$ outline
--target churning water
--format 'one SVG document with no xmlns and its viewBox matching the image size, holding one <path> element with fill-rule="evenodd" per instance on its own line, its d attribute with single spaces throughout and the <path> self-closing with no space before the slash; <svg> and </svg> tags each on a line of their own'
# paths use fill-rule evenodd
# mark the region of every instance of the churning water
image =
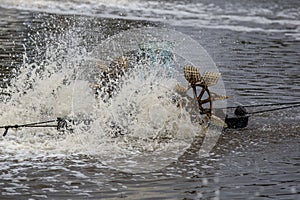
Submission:
<svg viewBox="0 0 300 200">
<path fill-rule="evenodd" d="M 218 86 L 212 89 L 222 93 L 234 96 L 229 101 L 229 105 L 244 104 L 277 103 L 299 101 L 300 94 L 299 51 L 300 4 L 295 1 L 277 2 L 241 1 L 237 2 L 207 1 L 100 1 L 95 0 L 81 1 L 10 1 L 0 0 L 1 20 L 0 42 L 1 70 L 1 112 L 0 125 L 19 124 L 56 119 L 56 117 L 71 117 L 78 116 L 89 119 L 89 127 L 82 124 L 76 127 L 73 133 L 60 134 L 55 128 L 34 128 L 10 129 L 6 137 L 0 138 L 1 199 L 78 199 L 88 198 L 95 199 L 121 198 L 131 199 L 299 199 L 300 191 L 299 152 L 299 109 L 292 109 L 250 117 L 249 128 L 241 130 L 209 131 L 213 137 L 204 137 L 204 130 L 193 122 L 185 109 L 178 109 L 173 100 L 176 83 L 185 84 L 180 66 L 184 64 L 195 64 L 205 71 L 219 71 L 223 74 Z M 98 98 L 91 86 L 99 75 L 98 66 L 128 51 L 137 49 L 138 42 L 168 39 L 176 42 L 172 51 L 176 57 L 177 66 L 171 70 L 157 63 L 151 67 L 139 64 L 120 80 L 120 86 L 110 100 Z M 211 145 L 205 155 L 199 154 L 201 145 L 207 141 Z M 198 43 L 204 46 L 217 64 L 218 70 L 210 57 Z M 227 104 L 215 105 L 223 107 Z"/>
</svg>

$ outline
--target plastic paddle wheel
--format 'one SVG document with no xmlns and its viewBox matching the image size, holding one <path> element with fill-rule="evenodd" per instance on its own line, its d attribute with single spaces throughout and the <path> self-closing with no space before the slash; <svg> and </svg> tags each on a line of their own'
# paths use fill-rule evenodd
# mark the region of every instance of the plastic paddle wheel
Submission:
<svg viewBox="0 0 300 200">
<path fill-rule="evenodd" d="M 220 73 L 214 73 L 210 72 L 210 73 L 206 72 L 203 77 L 201 75 L 198 68 L 192 66 L 188 66 L 184 68 L 184 74 L 186 79 L 189 83 L 193 91 L 194 98 L 197 102 L 200 110 L 200 114 L 204 114 L 208 116 L 209 118 L 212 116 L 213 102 L 210 91 L 209 92 L 208 86 L 211 85 L 215 85 L 220 77 Z"/>
<path fill-rule="evenodd" d="M 185 94 L 191 101 L 197 105 L 199 109 L 200 115 L 205 115 L 203 118 L 207 119 L 214 124 L 220 126 L 225 126 L 226 128 L 226 123 L 221 119 L 213 114 L 213 102 L 217 100 L 224 100 L 230 97 L 223 95 L 219 95 L 209 90 L 209 87 L 216 85 L 221 75 L 220 73 L 214 72 L 205 72 L 202 77 L 198 68 L 193 66 L 185 66 L 184 69 L 184 75 L 189 84 L 187 88 L 185 88 L 179 85 L 177 89 L 181 94 Z M 193 96 L 191 98 L 188 94 L 189 90 L 192 90 Z"/>
</svg>

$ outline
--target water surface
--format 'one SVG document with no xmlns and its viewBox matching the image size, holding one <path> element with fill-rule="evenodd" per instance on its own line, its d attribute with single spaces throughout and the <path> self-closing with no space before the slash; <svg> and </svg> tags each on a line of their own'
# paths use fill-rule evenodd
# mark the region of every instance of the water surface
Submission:
<svg viewBox="0 0 300 200">
<path fill-rule="evenodd" d="M 15 92 L 26 93 L 30 84 L 20 85 L 16 88 L 10 86 L 24 64 L 34 63 L 38 66 L 52 66 L 51 63 L 70 63 L 69 68 L 82 61 L 72 58 L 72 55 L 86 56 L 98 44 L 106 38 L 129 28 L 149 26 L 163 26 L 182 32 L 199 42 L 208 52 L 216 63 L 224 81 L 227 94 L 234 97 L 228 101 L 229 106 L 241 104 L 281 103 L 299 101 L 300 93 L 299 51 L 300 47 L 299 32 L 300 27 L 299 4 L 296 0 L 282 2 L 274 1 L 228 1 L 175 1 L 114 1 L 109 3 L 105 1 L 71 1 L 62 3 L 54 1 L 7 1 L 1 0 L 1 9 L 0 54 L 2 99 L 3 103 Z M 1 199 L 69 199 L 81 199 L 85 198 L 98 199 L 256 199 L 300 199 L 300 167 L 299 107 L 254 116 L 250 118 L 249 126 L 245 129 L 224 131 L 208 157 L 201 158 L 192 150 L 162 169 L 148 173 L 131 173 L 123 172 L 103 163 L 97 154 L 99 138 L 90 136 L 88 138 L 67 136 L 53 140 L 54 131 L 42 133 L 28 130 L 11 131 L 7 137 L 0 139 Z M 0 123 L 18 123 L 42 120 L 30 103 L 37 100 L 28 98 L 20 102 L 19 106 L 2 103 L 8 108 L 2 108 Z M 44 99 L 40 100 L 41 105 L 47 97 L 42 91 L 48 92 L 45 82 L 34 94 Z"/>
</svg>

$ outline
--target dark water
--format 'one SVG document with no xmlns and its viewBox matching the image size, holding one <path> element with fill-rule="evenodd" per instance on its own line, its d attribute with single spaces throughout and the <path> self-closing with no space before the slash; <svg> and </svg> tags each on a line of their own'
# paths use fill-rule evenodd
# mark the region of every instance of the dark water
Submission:
<svg viewBox="0 0 300 200">
<path fill-rule="evenodd" d="M 141 27 L 149 25 L 170 27 L 192 37 L 206 49 L 216 63 L 222 75 L 227 93 L 233 96 L 228 105 L 243 104 L 279 103 L 300 101 L 300 49 L 299 30 L 300 26 L 299 5 L 298 1 L 272 2 L 241 1 L 224 3 L 220 1 L 207 2 L 179 1 L 175 3 L 164 1 L 159 2 L 153 1 L 140 3 L 145 7 L 140 8 L 138 3 L 113 4 L 106 7 L 91 1 L 85 12 L 76 6 L 81 4 L 73 1 L 70 5 L 58 4 L 53 8 L 41 5 L 10 4 L 4 1 L 0 7 L 1 19 L 0 44 L 1 88 L 7 88 L 24 60 L 23 56 L 26 49 L 28 63 L 39 63 L 44 60 L 47 43 L 60 45 L 58 40 L 66 30 L 73 29 L 81 40 L 79 44 L 91 50 L 99 42 L 110 36 L 133 27 Z M 110 199 L 287 199 L 300 199 L 300 143 L 299 108 L 295 108 L 252 116 L 249 125 L 246 129 L 224 131 L 208 157 L 200 158 L 192 151 L 165 168 L 151 173 L 127 173 L 105 167 L 95 156 L 82 154 L 26 157 L 22 158 L 22 154 L 7 150 L 8 146 L 4 138 L 1 138 L 0 161 L 1 199 Z M 74 8 L 79 9 L 78 14 L 74 15 Z M 9 95 L 3 90 L 3 95 Z M 93 7 L 94 3 L 99 7 Z"/>
</svg>

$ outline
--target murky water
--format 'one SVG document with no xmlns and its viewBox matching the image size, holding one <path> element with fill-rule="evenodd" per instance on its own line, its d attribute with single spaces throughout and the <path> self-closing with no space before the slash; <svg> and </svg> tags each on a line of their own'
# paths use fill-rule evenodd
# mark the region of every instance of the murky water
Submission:
<svg viewBox="0 0 300 200">
<path fill-rule="evenodd" d="M 0 36 L 1 94 L 1 125 L 39 121 L 63 115 L 75 109 L 96 109 L 84 106 L 90 105 L 99 106 L 85 90 L 85 83 L 79 80 L 73 85 L 64 83 L 64 80 L 72 80 L 73 69 L 80 65 L 90 67 L 91 52 L 105 39 L 130 28 L 150 26 L 167 27 L 185 34 L 197 41 L 205 48 L 216 63 L 224 81 L 227 94 L 234 96 L 228 102 L 229 106 L 240 104 L 278 103 L 299 101 L 300 97 L 300 50 L 299 30 L 300 26 L 299 3 L 295 1 L 276 2 L 242 1 L 237 2 L 209 1 L 178 1 L 174 3 L 167 1 L 71 1 L 62 3 L 54 1 L 10 1 L 0 0 L 1 26 Z M 176 121 L 167 114 L 176 112 L 167 100 L 163 102 L 164 107 L 157 107 L 158 102 L 143 99 L 144 93 L 135 93 L 132 97 L 142 110 L 150 107 L 157 110 L 163 118 L 173 121 L 180 129 L 178 136 L 174 127 L 169 124 L 164 128 L 170 131 L 178 143 L 159 145 L 147 142 L 118 141 L 106 138 L 107 128 L 100 129 L 95 125 L 96 134 L 82 134 L 82 129 L 74 134 L 58 135 L 55 130 L 43 129 L 33 130 L 29 129 L 9 130 L 8 136 L 0 138 L 0 182 L 1 199 L 102 199 L 279 199 L 300 199 L 300 165 L 299 108 L 284 110 L 252 116 L 248 128 L 241 130 L 227 130 L 222 132 L 217 143 L 207 157 L 199 157 L 197 143 L 189 149 L 197 129 L 189 120 Z M 152 159 L 150 155 L 153 147 L 163 151 L 158 158 L 173 160 L 165 165 L 149 172 L 130 172 L 119 166 L 121 155 L 131 156 L 129 161 L 142 159 L 142 163 Z M 101 109 L 93 114 L 103 122 L 111 118 L 124 119 L 128 123 L 132 118 L 122 116 L 128 107 L 118 110 L 118 105 L 124 103 L 122 98 L 117 98 L 112 104 L 100 104 Z M 155 95 L 165 94 L 166 90 L 158 86 L 173 84 L 170 77 L 159 76 L 154 77 L 149 76 L 149 82 L 158 81 Z M 152 120 L 152 130 L 146 122 L 137 131 L 137 126 L 132 126 L 131 132 L 152 134 L 162 122 Z M 147 81 L 142 82 L 138 79 L 131 79 L 119 97 L 124 97 L 137 85 L 144 84 L 145 92 L 149 86 Z M 128 145 L 138 149 L 143 149 L 141 155 L 127 147 Z M 75 86 L 77 93 L 75 101 L 70 92 Z M 183 155 L 174 156 L 174 152 L 183 152 L 180 148 L 187 149 Z M 128 162 L 126 166 L 131 169 L 134 163 Z M 41 77 L 38 70 L 43 71 Z"/>
</svg>

